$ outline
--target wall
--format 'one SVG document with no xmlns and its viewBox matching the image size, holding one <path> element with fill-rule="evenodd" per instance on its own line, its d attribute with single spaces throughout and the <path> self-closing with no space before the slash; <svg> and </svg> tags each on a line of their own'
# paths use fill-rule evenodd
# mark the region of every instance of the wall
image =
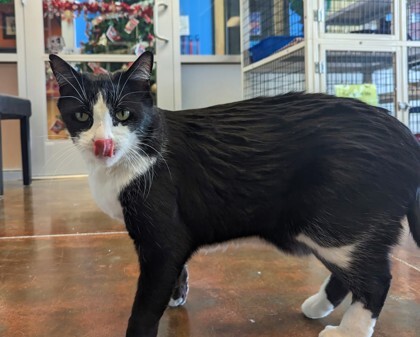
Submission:
<svg viewBox="0 0 420 337">
<path fill-rule="evenodd" d="M 21 168 L 20 132 L 19 121 L 11 120 L 1 121 L 2 133 L 3 169 L 8 170 L 20 170 Z M 0 70 L 1 78 L 8 80 L 6 81 L 0 81 L 0 93 L 15 95 L 18 94 L 17 71 L 17 63 L 0 63 Z"/>
<path fill-rule="evenodd" d="M 189 63 L 181 65 L 182 97 L 182 108 L 187 109 L 204 107 L 224 103 L 237 101 L 242 99 L 241 78 L 241 64 L 195 64 Z"/>
</svg>

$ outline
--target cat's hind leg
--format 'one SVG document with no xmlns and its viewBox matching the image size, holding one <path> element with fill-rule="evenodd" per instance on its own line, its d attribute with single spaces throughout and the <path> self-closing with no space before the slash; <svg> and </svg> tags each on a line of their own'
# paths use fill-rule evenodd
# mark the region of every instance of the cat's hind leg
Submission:
<svg viewBox="0 0 420 337">
<path fill-rule="evenodd" d="M 349 292 L 348 288 L 336 277 L 336 275 L 332 274 L 325 280 L 320 289 L 316 294 L 310 297 L 302 304 L 301 309 L 304 315 L 309 318 L 313 319 L 317 319 L 325 317 L 329 315 L 344 299 Z"/>
<path fill-rule="evenodd" d="M 356 261 L 350 269 L 344 270 L 342 274 L 337 274 L 340 279 L 343 283 L 353 294 L 353 301 L 350 307 L 345 313 L 339 326 L 328 326 L 320 333 L 319 337 L 372 337 L 376 321 L 382 309 L 390 286 L 391 278 L 388 254 L 376 252 L 376 256 L 368 252 L 364 251 L 363 255 L 359 253 L 360 257 L 355 257 Z"/>
<path fill-rule="evenodd" d="M 188 280 L 188 272 L 187 265 L 184 265 L 180 275 L 174 288 L 169 303 L 169 307 L 178 307 L 183 305 L 186 303 L 189 289 Z"/>
<path fill-rule="evenodd" d="M 320 333 L 319 337 L 371 337 L 374 331 L 375 324 L 384 304 L 389 288 L 391 280 L 389 257 L 390 248 L 395 244 L 398 238 L 399 227 L 387 226 L 387 232 L 383 236 L 379 230 L 372 236 L 361 236 L 361 240 L 344 245 L 337 245 L 333 246 L 325 244 L 305 235 L 299 235 L 296 239 L 310 247 L 315 255 L 333 274 L 339 287 L 343 287 L 335 299 L 341 301 L 347 288 L 353 295 L 353 302 L 345 313 L 339 326 L 328 326 Z M 334 307 L 329 305 L 324 299 L 328 298 L 327 290 L 329 282 L 325 282 L 325 287 L 321 287 L 320 293 L 309 299 L 303 307 L 303 312 L 310 317 L 328 313 Z M 310 310 L 320 306 L 321 310 Z"/>
</svg>

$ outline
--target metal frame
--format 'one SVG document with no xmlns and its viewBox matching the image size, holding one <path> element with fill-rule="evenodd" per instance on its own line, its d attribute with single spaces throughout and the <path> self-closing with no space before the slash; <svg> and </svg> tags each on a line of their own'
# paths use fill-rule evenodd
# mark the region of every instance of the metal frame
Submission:
<svg viewBox="0 0 420 337">
<path fill-rule="evenodd" d="M 321 22 L 318 21 L 317 15 L 319 10 L 324 11 L 324 0 L 318 0 L 314 1 L 304 1 L 305 33 L 305 40 L 299 44 L 286 49 L 248 66 L 244 66 L 244 44 L 245 38 L 241 35 L 242 61 L 242 71 L 243 75 L 250 70 L 288 54 L 299 46 L 305 48 L 305 59 L 306 91 L 311 92 L 326 91 L 326 73 L 316 72 L 316 65 L 326 61 L 326 52 L 337 50 L 391 52 L 395 53 L 396 57 L 395 69 L 396 95 L 396 105 L 395 112 L 398 119 L 407 125 L 409 121 L 409 114 L 408 109 L 404 108 L 408 105 L 408 47 L 420 47 L 420 41 L 407 41 L 407 25 L 406 21 L 407 15 L 407 6 L 408 0 L 392 0 L 394 18 L 393 16 L 394 31 L 389 35 L 383 34 L 351 34 L 325 33 L 325 17 L 320 16 Z M 241 9 L 242 17 L 247 17 L 243 12 L 245 6 L 241 3 Z M 242 20 L 241 24 L 242 26 L 247 23 Z M 244 75 L 241 82 L 244 84 Z M 336 42 L 341 41 L 341 45 Z"/>
<path fill-rule="evenodd" d="M 320 55 L 319 62 L 323 62 L 326 66 L 327 62 L 327 52 L 332 51 L 332 52 L 336 51 L 369 52 L 385 52 L 394 54 L 397 61 L 395 65 L 395 74 L 394 83 L 402 83 L 401 72 L 401 62 L 397 62 L 402 59 L 401 54 L 401 48 L 396 47 L 392 46 L 386 47 L 378 46 L 354 45 L 338 46 L 330 42 L 329 44 L 325 43 L 320 46 Z M 398 119 L 403 120 L 404 118 L 401 114 L 401 112 L 398 108 L 398 102 L 402 102 L 402 87 L 398 85 L 395 89 L 395 100 L 394 105 L 395 115 Z M 324 72 L 320 78 L 320 92 L 327 92 L 327 72 Z"/>
<path fill-rule="evenodd" d="M 405 2 L 405 0 L 390 0 L 392 7 L 393 5 L 394 17 L 394 30 L 393 34 L 356 34 L 334 33 L 325 33 L 325 14 L 324 16 L 324 20 L 320 22 L 321 24 L 318 25 L 319 36 L 320 40 L 324 39 L 345 40 L 357 40 L 361 39 L 365 41 L 377 41 L 379 40 L 385 42 L 392 40 L 397 41 L 399 40 L 400 32 L 400 27 L 399 23 L 400 13 L 401 8 L 398 3 Z M 324 5 L 325 1 L 323 0 L 317 0 L 317 6 L 316 10 L 322 11 L 325 13 Z"/>
</svg>

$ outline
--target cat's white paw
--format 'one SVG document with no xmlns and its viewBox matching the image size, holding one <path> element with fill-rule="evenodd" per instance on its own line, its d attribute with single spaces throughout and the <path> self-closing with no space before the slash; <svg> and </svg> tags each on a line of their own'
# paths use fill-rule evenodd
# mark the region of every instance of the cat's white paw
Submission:
<svg viewBox="0 0 420 337">
<path fill-rule="evenodd" d="M 168 304 L 169 307 L 178 307 L 184 305 L 186 303 L 187 299 L 186 297 L 181 297 L 177 299 L 175 299 L 171 298 Z"/>
<path fill-rule="evenodd" d="M 324 330 L 319 334 L 319 337 L 357 337 L 357 336 L 352 334 L 345 330 L 337 326 L 326 326 Z"/>
<path fill-rule="evenodd" d="M 313 319 L 317 319 L 322 318 L 327 316 L 334 310 L 334 306 L 331 304 L 323 293 L 318 293 L 305 300 L 301 307 L 303 314 L 307 317 Z"/>
</svg>

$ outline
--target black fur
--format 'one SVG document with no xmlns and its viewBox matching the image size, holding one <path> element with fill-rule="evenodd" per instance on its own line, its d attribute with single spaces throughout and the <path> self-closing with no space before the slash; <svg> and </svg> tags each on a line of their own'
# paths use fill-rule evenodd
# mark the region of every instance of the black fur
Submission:
<svg viewBox="0 0 420 337">
<path fill-rule="evenodd" d="M 336 307 L 344 300 L 346 296 L 349 292 L 348 288 L 333 274 L 332 274 L 325 288 L 325 293 L 326 291 L 327 298 L 331 304 L 335 307 Z"/>
<path fill-rule="evenodd" d="M 330 247 L 358 244 L 349 269 L 336 265 L 317 255 L 332 273 L 339 286 L 336 290 L 327 288 L 333 304 L 338 305 L 347 291 L 352 291 L 354 301 L 359 301 L 377 317 L 383 305 L 391 279 L 388 256 L 391 247 L 397 244 L 402 229 L 400 222 L 407 214 L 414 237 L 420 245 L 420 203 L 416 194 L 420 184 L 420 146 L 407 128 L 384 110 L 370 106 L 356 100 L 339 98 L 322 94 L 290 93 L 274 97 L 264 97 L 202 109 L 171 112 L 152 107 L 149 101 L 143 104 L 143 96 L 132 95 L 140 114 L 132 125 L 149 131 L 138 142 L 151 142 L 159 154 L 151 152 L 157 159 L 152 187 L 147 196 L 139 186 L 144 186 L 143 177 L 139 177 L 123 190 L 119 197 L 124 213 L 125 223 L 140 256 L 141 275 L 126 336 L 156 336 L 159 321 L 186 262 L 200 246 L 248 236 L 258 236 L 289 253 L 308 253 L 312 250 L 295 239 L 301 232 L 321 246 Z M 110 91 L 110 81 L 102 77 L 89 80 L 95 90 Z M 130 83 L 129 90 L 138 85 L 145 91 L 148 81 Z"/>
<path fill-rule="evenodd" d="M 411 232 L 417 244 L 420 246 L 420 188 L 418 188 L 416 194 L 416 198 L 411 206 L 407 215 L 408 220 L 410 227 Z"/>
</svg>

